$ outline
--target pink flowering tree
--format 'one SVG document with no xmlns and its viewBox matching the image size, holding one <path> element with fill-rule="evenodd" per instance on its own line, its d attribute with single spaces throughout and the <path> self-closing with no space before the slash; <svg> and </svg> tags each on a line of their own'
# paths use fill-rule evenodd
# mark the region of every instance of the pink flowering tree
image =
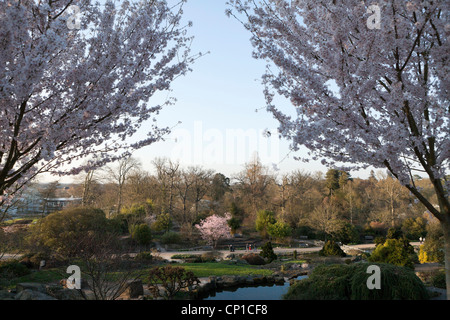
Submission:
<svg viewBox="0 0 450 320">
<path fill-rule="evenodd" d="M 201 235 L 202 239 L 206 240 L 210 245 L 211 243 L 215 249 L 217 245 L 217 243 L 220 239 L 231 238 L 231 229 L 227 223 L 231 218 L 231 213 L 226 213 L 223 217 L 216 214 L 208 217 L 195 226 L 199 231 Z"/>
<path fill-rule="evenodd" d="M 447 294 L 450 299 L 450 208 L 449 199 L 450 135 L 449 66 L 450 44 L 449 1 L 395 0 L 391 1 L 351 0 L 340 1 L 320 0 L 267 0 L 263 1 L 229 0 L 230 8 L 227 13 L 237 18 L 251 34 L 255 58 L 268 61 L 267 71 L 263 77 L 267 109 L 279 122 L 279 134 L 290 140 L 293 151 L 305 146 L 309 153 L 300 160 L 322 160 L 322 164 L 356 170 L 369 167 L 385 168 L 395 177 L 441 222 L 445 236 Z M 435 199 L 425 196 L 412 178 L 416 172 L 426 175 L 434 187 Z M 289 105 L 294 107 L 289 111 L 285 108 Z"/>
<path fill-rule="evenodd" d="M 163 107 L 175 102 L 168 94 L 174 80 L 190 71 L 190 65 L 197 57 L 190 54 L 189 48 L 192 38 L 187 36 L 188 25 L 181 24 L 182 9 L 186 0 L 179 0 L 176 5 L 169 5 L 165 0 L 119 1 L 108 0 L 99 4 L 89 0 L 22 0 L 5 0 L 0 3 L 0 205 L 4 204 L 33 177 L 43 172 L 61 175 L 75 174 L 127 156 L 133 151 L 156 142 L 169 132 L 169 128 L 159 127 L 156 122 L 157 115 Z M 148 135 L 137 139 L 135 134 L 140 128 Z M 153 102 L 152 98 L 159 93 L 168 98 Z"/>
</svg>

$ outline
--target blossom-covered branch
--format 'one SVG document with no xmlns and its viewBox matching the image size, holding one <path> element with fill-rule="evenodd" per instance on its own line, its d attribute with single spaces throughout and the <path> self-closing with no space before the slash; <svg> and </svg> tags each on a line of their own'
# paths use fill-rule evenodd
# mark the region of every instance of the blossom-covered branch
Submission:
<svg viewBox="0 0 450 320">
<path fill-rule="evenodd" d="M 102 165 L 110 161 L 129 155 L 133 150 L 141 148 L 161 139 L 170 129 L 157 127 L 156 118 L 161 109 L 175 100 L 170 98 L 159 104 L 152 103 L 151 98 L 159 92 L 170 91 L 172 81 L 190 71 L 190 66 L 196 57 L 191 55 L 189 47 L 192 40 L 187 34 L 187 27 L 181 24 L 182 7 L 187 0 L 180 0 L 177 5 L 171 6 L 164 0 L 122 1 L 106 1 L 104 5 L 95 4 L 89 0 L 35 1 L 5 0 L 0 4 L 0 195 L 11 195 L 16 189 L 40 172 L 50 172 L 61 175 L 78 173 L 82 170 Z M 73 18 L 69 8 L 75 4 L 79 10 L 79 28 L 69 28 Z M 131 139 L 143 125 L 148 133 L 146 138 L 130 143 Z M 82 158 L 89 158 L 85 165 L 77 165 Z M 65 164 L 70 170 L 61 168 Z"/>
<path fill-rule="evenodd" d="M 291 141 L 294 151 L 305 145 L 310 151 L 302 160 L 320 160 L 327 165 L 346 164 L 348 168 L 358 169 L 367 167 L 386 168 L 415 194 L 433 214 L 443 221 L 443 212 L 449 212 L 448 191 L 450 185 L 446 179 L 450 165 L 449 76 L 449 5 L 448 1 L 318 1 L 312 0 L 294 1 L 278 0 L 256 1 L 230 0 L 228 14 L 237 17 L 251 33 L 255 58 L 268 60 L 270 64 L 263 78 L 267 108 L 280 123 L 279 133 Z M 425 171 L 434 185 L 441 210 L 437 209 L 416 189 L 411 180 L 411 172 L 415 170 Z M 373 5 L 379 6 L 381 14 L 380 29 L 368 28 L 367 23 L 371 13 L 368 8 Z M 296 116 L 289 116 L 274 101 L 276 94 L 288 99 L 295 108 Z"/>
</svg>

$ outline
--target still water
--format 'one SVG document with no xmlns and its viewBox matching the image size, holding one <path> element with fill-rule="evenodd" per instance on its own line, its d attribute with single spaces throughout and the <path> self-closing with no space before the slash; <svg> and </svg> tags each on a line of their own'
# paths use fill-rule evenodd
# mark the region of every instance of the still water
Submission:
<svg viewBox="0 0 450 320">
<path fill-rule="evenodd" d="M 203 300 L 281 300 L 282 296 L 287 292 L 290 285 L 289 280 L 282 285 L 265 286 L 249 287 L 242 287 L 214 293 L 210 296 Z M 308 276 L 301 276 L 295 279 L 299 280 L 305 278 Z"/>
</svg>

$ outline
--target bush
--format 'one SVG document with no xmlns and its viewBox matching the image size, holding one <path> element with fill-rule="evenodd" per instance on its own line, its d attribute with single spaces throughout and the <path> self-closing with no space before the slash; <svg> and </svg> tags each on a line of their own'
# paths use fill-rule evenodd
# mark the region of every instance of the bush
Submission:
<svg viewBox="0 0 450 320">
<path fill-rule="evenodd" d="M 444 263 L 444 241 L 443 232 L 441 226 L 437 223 L 432 223 L 427 226 L 427 236 L 424 244 L 420 246 L 419 255 L 419 259 L 420 263 L 431 263 L 435 262 Z"/>
<path fill-rule="evenodd" d="M 374 238 L 374 240 L 375 246 L 382 245 L 385 243 L 386 239 L 386 237 L 382 236 L 378 236 Z"/>
<path fill-rule="evenodd" d="M 255 226 L 256 230 L 260 232 L 263 237 L 267 237 L 268 233 L 268 226 L 271 224 L 275 224 L 276 222 L 274 212 L 267 210 L 261 210 L 257 212 L 257 217 L 255 221 Z"/>
<path fill-rule="evenodd" d="M 368 263 L 359 263 L 361 264 L 319 266 L 315 268 L 307 279 L 301 280 L 291 285 L 287 293 L 283 298 L 293 300 L 424 300 L 429 298 L 428 292 L 423 284 L 413 271 L 407 268 L 386 264 L 376 264 L 380 267 L 381 273 L 381 288 L 370 290 L 367 286 L 367 281 L 371 274 L 367 273 Z"/>
<path fill-rule="evenodd" d="M 414 240 L 418 240 L 420 237 L 424 237 L 427 234 L 426 227 L 427 224 L 425 219 L 421 217 L 417 217 L 416 219 L 412 218 L 405 219 L 402 224 L 401 230 L 405 235 L 408 239 Z"/>
<path fill-rule="evenodd" d="M 402 239 L 403 237 L 403 231 L 399 228 L 395 228 L 393 227 L 388 229 L 386 237 L 388 239 Z"/>
<path fill-rule="evenodd" d="M 138 243 L 140 245 L 148 245 L 151 243 L 152 237 L 151 231 L 150 227 L 146 224 L 142 224 L 135 226 L 132 233 L 132 239 Z"/>
<path fill-rule="evenodd" d="M 319 255 L 322 256 L 334 256 L 345 257 L 346 255 L 345 253 L 335 241 L 329 240 L 325 243 L 325 244 L 323 248 L 319 251 Z"/>
<path fill-rule="evenodd" d="M 267 226 L 267 233 L 272 237 L 276 239 L 281 240 L 291 235 L 292 233 L 292 228 L 286 223 L 282 221 L 278 221 L 275 223 L 269 223 Z"/>
<path fill-rule="evenodd" d="M 438 288 L 445 289 L 446 289 L 446 282 L 445 273 L 443 270 L 439 272 L 432 276 L 431 281 L 431 285 Z"/>
<path fill-rule="evenodd" d="M 168 265 L 164 267 L 156 267 L 151 270 L 148 277 L 148 287 L 152 294 L 154 298 L 161 297 L 161 292 L 158 285 L 160 285 L 165 289 L 162 297 L 167 300 L 173 299 L 177 293 L 184 289 L 191 290 L 196 288 L 200 283 L 199 279 L 195 276 L 193 272 L 187 270 L 181 267 L 175 267 Z"/>
<path fill-rule="evenodd" d="M 57 255 L 64 257 L 74 257 L 83 249 L 82 244 L 98 235 L 115 234 L 119 234 L 117 224 L 106 218 L 105 214 L 102 210 L 89 208 L 81 208 L 73 208 L 53 213 L 49 215 L 30 227 L 30 234 L 27 240 L 29 245 L 34 252 L 43 252 L 48 254 Z"/>
<path fill-rule="evenodd" d="M 19 277 L 27 275 L 31 273 L 31 271 L 23 264 L 15 260 L 11 261 L 6 261 L 0 262 L 0 278 L 6 278 Z"/>
<path fill-rule="evenodd" d="M 156 231 L 164 231 L 169 232 L 173 224 L 170 216 L 169 213 L 162 213 L 157 216 L 156 220 L 152 225 L 152 229 Z"/>
<path fill-rule="evenodd" d="M 387 239 L 384 244 L 377 246 L 368 259 L 369 261 L 374 262 L 390 263 L 399 266 L 403 266 L 411 268 L 414 268 L 414 264 L 417 260 L 417 256 L 414 251 L 414 249 L 405 238 L 401 239 Z"/>
<path fill-rule="evenodd" d="M 241 227 L 241 220 L 238 218 L 233 216 L 232 218 L 227 221 L 228 225 L 231 229 L 231 233 L 234 234 L 235 234 L 237 230 Z"/>
<path fill-rule="evenodd" d="M 179 233 L 171 231 L 168 231 L 161 236 L 161 243 L 166 244 L 177 244 L 181 242 L 181 237 Z"/>
<path fill-rule="evenodd" d="M 129 231 L 129 226 L 127 217 L 122 214 L 119 214 L 110 219 L 111 223 L 116 226 L 117 229 L 120 234 L 127 234 Z"/>
<path fill-rule="evenodd" d="M 137 225 L 144 223 L 144 219 L 146 215 L 146 206 L 142 204 L 134 204 L 130 207 L 122 208 L 121 212 L 113 218 L 120 226 L 122 232 L 132 234 L 135 227 Z"/>
<path fill-rule="evenodd" d="M 266 258 L 269 263 L 277 259 L 277 255 L 275 254 L 273 250 L 272 243 L 270 242 L 268 242 L 263 245 L 262 250 L 260 253 L 260 256 L 264 258 Z"/>
<path fill-rule="evenodd" d="M 338 242 L 344 243 L 345 244 L 354 243 L 358 243 L 359 241 L 360 236 L 357 228 L 353 225 L 349 223 L 341 221 L 339 230 L 334 234 L 333 235 L 333 239 Z"/>
</svg>

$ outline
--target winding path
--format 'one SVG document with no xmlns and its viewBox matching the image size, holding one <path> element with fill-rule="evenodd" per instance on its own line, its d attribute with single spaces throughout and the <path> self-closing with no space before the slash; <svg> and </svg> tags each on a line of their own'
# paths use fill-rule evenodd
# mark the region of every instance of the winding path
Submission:
<svg viewBox="0 0 450 320">
<path fill-rule="evenodd" d="M 304 248 L 306 247 L 290 248 L 274 248 L 274 252 L 277 254 L 284 253 L 292 253 L 295 249 L 298 254 L 304 253 L 317 252 L 323 248 L 318 246 L 316 247 L 310 247 Z M 164 259 L 171 260 L 172 255 L 181 254 L 201 254 L 212 251 L 210 250 L 201 250 L 179 251 L 165 251 L 163 250 L 157 254 Z M 344 246 L 349 249 L 360 250 L 366 250 L 375 248 L 375 244 L 359 244 L 355 245 L 350 245 Z M 242 254 L 252 252 L 260 252 L 259 248 L 258 250 L 253 250 L 249 251 L 245 250 L 236 250 L 232 253 L 237 254 Z M 229 250 L 216 250 L 221 253 L 225 256 L 231 253 Z M 418 247 L 420 244 L 420 242 L 410 242 L 414 247 Z"/>
</svg>

